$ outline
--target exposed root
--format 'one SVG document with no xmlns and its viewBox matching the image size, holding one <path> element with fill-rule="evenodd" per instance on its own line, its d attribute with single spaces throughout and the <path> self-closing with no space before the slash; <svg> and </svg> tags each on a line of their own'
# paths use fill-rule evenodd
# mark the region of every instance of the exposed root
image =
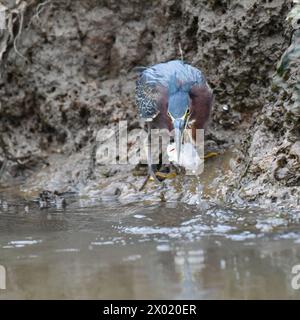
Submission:
<svg viewBox="0 0 300 320">
<path fill-rule="evenodd" d="M 21 54 L 17 48 L 17 42 L 22 32 L 24 20 L 24 14 L 27 6 L 26 2 L 21 2 L 20 8 L 16 10 L 16 9 L 12 11 L 12 12 L 17 14 L 19 17 L 19 27 L 18 32 L 15 38 L 14 39 L 13 43 L 14 49 L 17 55 L 18 55 L 22 58 L 26 60 L 28 59 L 26 58 Z"/>
<path fill-rule="evenodd" d="M 26 11 L 29 6 L 33 5 L 38 1 L 34 0 L 30 2 L 22 0 L 16 2 L 16 6 L 11 9 L 6 11 L 6 28 L 5 33 L 0 44 L 0 62 L 2 61 L 4 53 L 6 52 L 9 47 L 13 47 L 14 51 L 18 56 L 27 61 L 29 60 L 18 50 L 17 45 L 23 30 L 24 26 L 24 16 Z M 35 13 L 29 21 L 28 25 L 29 27 L 34 19 L 40 20 L 40 15 L 42 12 L 51 1 L 52 0 L 46 0 L 46 1 L 39 3 L 36 8 Z M 18 26 L 18 30 L 15 36 L 14 29 L 17 24 Z"/>
<path fill-rule="evenodd" d="M 180 55 L 181 57 L 181 61 L 184 61 L 183 52 L 182 47 L 180 42 L 178 43 Z"/>
<path fill-rule="evenodd" d="M 51 0 L 47 0 L 39 4 L 38 5 L 36 9 L 36 13 L 34 14 L 30 20 L 29 25 L 30 26 L 34 20 L 40 21 L 40 15 L 44 9 L 45 9 L 47 5 L 51 3 Z"/>
<path fill-rule="evenodd" d="M 17 50 L 17 42 L 22 32 L 24 21 L 24 16 L 26 9 L 28 5 L 26 1 L 18 1 L 15 7 L 11 9 L 6 11 L 6 27 L 3 33 L 4 33 L 0 45 L 1 49 L 0 50 L 0 62 L 2 61 L 4 53 L 11 47 L 13 47 L 16 54 L 24 59 L 27 59 Z M 16 37 L 14 34 L 14 26 L 19 23 L 18 31 Z"/>
</svg>

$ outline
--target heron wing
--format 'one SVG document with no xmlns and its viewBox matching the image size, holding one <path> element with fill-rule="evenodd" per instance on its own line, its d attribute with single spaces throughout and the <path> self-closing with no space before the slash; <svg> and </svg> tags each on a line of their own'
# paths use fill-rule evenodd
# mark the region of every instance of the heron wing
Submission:
<svg viewBox="0 0 300 320">
<path fill-rule="evenodd" d="M 135 96 L 139 114 L 142 119 L 147 120 L 151 120 L 156 117 L 159 112 L 159 103 L 161 94 L 156 83 L 150 81 L 146 81 L 145 77 L 141 76 L 137 82 L 136 88 L 136 92 Z"/>
</svg>

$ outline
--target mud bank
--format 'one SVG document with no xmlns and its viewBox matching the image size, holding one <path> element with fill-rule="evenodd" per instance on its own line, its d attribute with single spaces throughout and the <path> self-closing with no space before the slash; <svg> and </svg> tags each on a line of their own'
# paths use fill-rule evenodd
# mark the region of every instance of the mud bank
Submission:
<svg viewBox="0 0 300 320">
<path fill-rule="evenodd" d="M 208 160 L 201 180 L 204 196 L 209 199 L 231 202 L 276 203 L 287 201 L 289 205 L 297 207 L 300 190 L 299 102 L 294 94 L 299 72 L 288 54 L 299 40 L 295 34 L 291 42 L 292 31 L 298 23 L 285 20 L 292 7 L 292 1 L 223 0 L 193 1 L 95 1 L 22 1 L 14 4 L 6 3 L 7 30 L 1 31 L 0 130 L 0 183 L 5 186 L 17 183 L 26 194 L 33 194 L 41 190 L 75 191 L 85 195 L 127 201 L 139 199 L 153 199 L 194 203 L 200 200 L 195 178 L 183 177 L 165 183 L 170 187 L 162 192 L 151 183 L 143 193 L 137 191 L 145 178 L 133 175 L 133 166 L 100 166 L 95 159 L 96 136 L 99 129 L 116 127 L 119 120 L 128 120 L 130 130 L 140 126 L 134 104 L 135 68 L 180 57 L 179 44 L 182 48 L 185 60 L 203 70 L 215 92 L 215 104 L 209 129 L 206 134 L 206 142 L 221 155 L 215 159 Z M 283 57 L 276 76 L 276 65 Z"/>
</svg>

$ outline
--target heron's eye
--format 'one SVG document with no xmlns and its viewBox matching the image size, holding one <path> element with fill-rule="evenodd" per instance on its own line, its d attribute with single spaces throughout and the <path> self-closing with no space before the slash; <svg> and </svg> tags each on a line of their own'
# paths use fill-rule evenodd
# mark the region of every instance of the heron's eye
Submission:
<svg viewBox="0 0 300 320">
<path fill-rule="evenodd" d="M 186 115 L 189 115 L 190 113 L 190 109 L 188 108 L 186 112 Z"/>
</svg>

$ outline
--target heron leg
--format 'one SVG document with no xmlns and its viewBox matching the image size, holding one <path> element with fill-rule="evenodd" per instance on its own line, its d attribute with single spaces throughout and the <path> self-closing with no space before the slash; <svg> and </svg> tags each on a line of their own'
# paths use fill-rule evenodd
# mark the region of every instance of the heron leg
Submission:
<svg viewBox="0 0 300 320">
<path fill-rule="evenodd" d="M 171 161 L 171 163 L 163 165 L 161 167 L 159 171 L 155 172 L 155 174 L 160 180 L 171 179 L 175 178 L 181 172 L 181 168 L 173 163 Z"/>
<path fill-rule="evenodd" d="M 139 191 L 142 191 L 148 182 L 150 177 L 149 174 L 148 174 L 142 185 L 139 189 Z"/>
<path fill-rule="evenodd" d="M 156 183 L 160 183 L 159 179 L 158 179 L 153 170 L 152 163 L 151 144 L 151 126 L 149 122 L 147 124 L 147 158 L 148 170 L 148 174 L 145 180 L 140 189 L 140 191 L 145 187 L 150 178 L 152 178 Z"/>
<path fill-rule="evenodd" d="M 157 183 L 161 182 L 157 179 L 157 178 L 153 170 L 152 160 L 151 143 L 151 126 L 149 122 L 147 124 L 148 137 L 147 135 L 147 155 L 148 169 L 148 173 L 150 179 L 150 177 Z"/>
</svg>

